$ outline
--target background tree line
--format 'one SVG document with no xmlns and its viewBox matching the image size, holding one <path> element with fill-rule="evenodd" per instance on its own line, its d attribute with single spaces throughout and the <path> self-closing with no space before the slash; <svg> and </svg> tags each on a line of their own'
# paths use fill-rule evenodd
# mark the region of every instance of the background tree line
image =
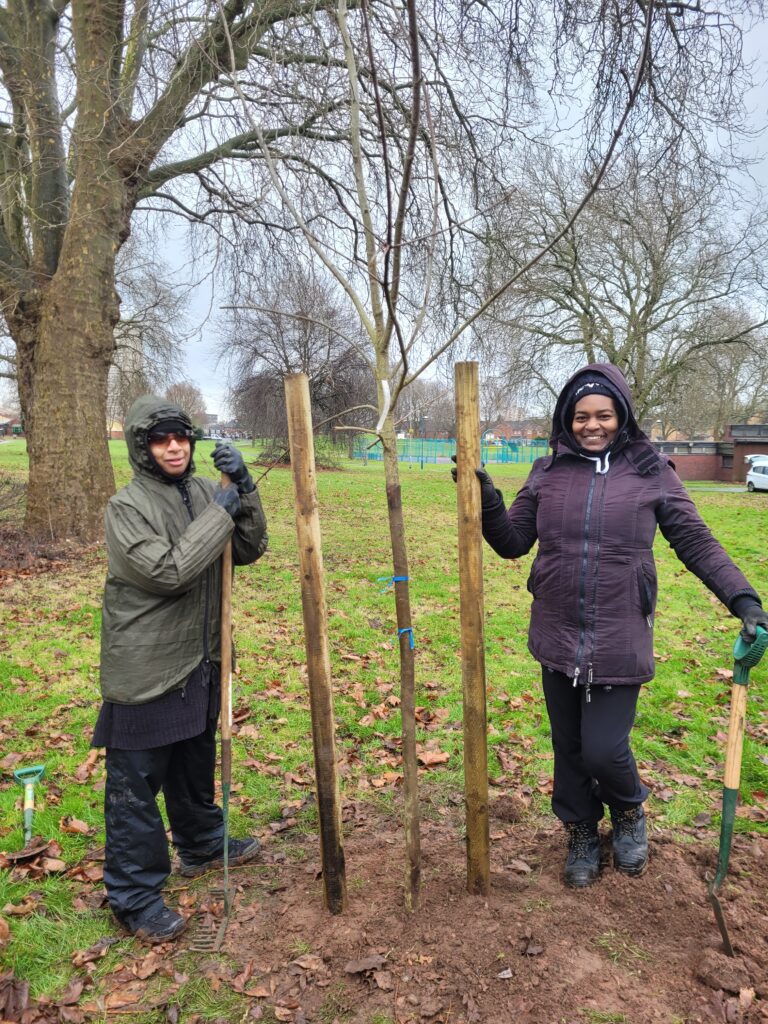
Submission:
<svg viewBox="0 0 768 1024">
<path fill-rule="evenodd" d="M 275 378 L 289 368 L 306 370 L 312 379 L 319 417 L 340 419 L 341 407 L 357 406 L 355 425 L 381 424 L 425 372 L 440 381 L 447 361 L 473 354 L 482 358 L 489 386 L 543 407 L 567 366 L 587 357 L 613 358 L 627 371 L 645 412 L 667 418 L 673 395 L 682 402 L 735 369 L 762 394 L 748 366 L 761 339 L 763 218 L 756 208 L 739 210 L 733 144 L 744 124 L 743 96 L 751 80 L 741 46 L 753 8 L 744 0 L 712 6 L 641 0 L 600 0 L 592 5 L 496 0 L 483 4 L 300 0 L 211 0 L 0 0 L 0 304 L 6 333 L 0 369 L 18 388 L 31 458 L 26 519 L 29 531 L 88 539 L 100 533 L 103 504 L 114 488 L 104 425 L 138 388 L 156 388 L 180 368 L 179 345 L 199 326 L 184 322 L 179 266 L 188 271 L 186 283 L 213 274 L 224 300 L 235 408 L 244 414 L 246 398 L 278 427 Z M 179 221 L 189 231 L 172 273 L 161 266 Z"/>
</svg>

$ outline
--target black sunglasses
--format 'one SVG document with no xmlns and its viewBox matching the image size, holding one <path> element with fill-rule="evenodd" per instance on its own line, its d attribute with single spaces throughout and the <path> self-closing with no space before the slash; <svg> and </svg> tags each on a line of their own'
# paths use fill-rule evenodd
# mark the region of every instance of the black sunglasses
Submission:
<svg viewBox="0 0 768 1024">
<path fill-rule="evenodd" d="M 181 431 L 174 431 L 164 432 L 153 431 L 148 433 L 148 441 L 152 443 L 167 444 L 174 440 L 178 443 L 185 440 L 189 440 L 194 437 L 194 431 L 188 429 Z"/>
</svg>

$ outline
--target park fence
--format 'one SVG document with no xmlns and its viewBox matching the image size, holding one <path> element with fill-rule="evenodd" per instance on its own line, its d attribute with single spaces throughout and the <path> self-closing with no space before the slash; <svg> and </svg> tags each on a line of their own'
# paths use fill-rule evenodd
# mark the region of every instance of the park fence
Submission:
<svg viewBox="0 0 768 1024">
<path fill-rule="evenodd" d="M 434 463 L 448 463 L 456 452 L 456 439 L 442 439 L 415 437 L 397 439 L 398 458 L 400 462 L 425 464 Z M 482 443 L 481 448 L 482 461 L 487 465 L 517 463 L 532 463 L 538 458 L 547 454 L 549 449 L 545 441 L 502 442 Z M 358 435 L 355 439 L 353 450 L 353 458 L 362 460 L 381 461 L 384 455 L 381 444 L 374 436 Z"/>
</svg>

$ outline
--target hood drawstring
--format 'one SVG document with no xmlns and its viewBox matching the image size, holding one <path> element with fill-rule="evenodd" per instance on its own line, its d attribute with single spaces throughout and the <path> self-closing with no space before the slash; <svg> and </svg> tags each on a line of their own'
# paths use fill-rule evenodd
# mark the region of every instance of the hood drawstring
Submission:
<svg viewBox="0 0 768 1024">
<path fill-rule="evenodd" d="M 589 461 L 594 461 L 596 473 L 603 475 L 608 473 L 610 457 L 611 452 L 607 450 L 599 456 L 590 456 L 580 453 L 582 457 Z"/>
</svg>

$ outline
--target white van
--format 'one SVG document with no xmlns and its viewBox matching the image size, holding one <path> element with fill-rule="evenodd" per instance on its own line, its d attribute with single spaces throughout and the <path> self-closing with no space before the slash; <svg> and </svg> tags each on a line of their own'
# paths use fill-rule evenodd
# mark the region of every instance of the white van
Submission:
<svg viewBox="0 0 768 1024">
<path fill-rule="evenodd" d="M 751 492 L 758 490 L 764 490 L 768 491 L 768 458 L 765 461 L 753 463 L 746 477 L 746 482 L 747 490 Z"/>
<path fill-rule="evenodd" d="M 744 457 L 745 462 L 748 466 L 752 466 L 757 463 L 768 462 L 768 454 L 749 454 Z"/>
</svg>

